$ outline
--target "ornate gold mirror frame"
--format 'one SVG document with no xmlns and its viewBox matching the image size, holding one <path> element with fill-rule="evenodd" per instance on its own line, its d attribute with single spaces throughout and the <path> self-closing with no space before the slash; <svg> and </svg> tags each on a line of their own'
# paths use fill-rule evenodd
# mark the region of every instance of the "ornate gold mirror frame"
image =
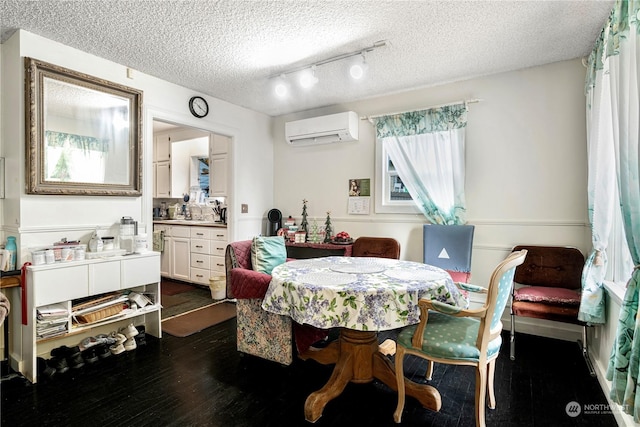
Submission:
<svg viewBox="0 0 640 427">
<path fill-rule="evenodd" d="M 141 196 L 142 189 L 142 92 L 128 87 L 31 58 L 25 58 L 26 82 L 25 94 L 26 110 L 26 190 L 28 194 L 134 196 Z"/>
</svg>

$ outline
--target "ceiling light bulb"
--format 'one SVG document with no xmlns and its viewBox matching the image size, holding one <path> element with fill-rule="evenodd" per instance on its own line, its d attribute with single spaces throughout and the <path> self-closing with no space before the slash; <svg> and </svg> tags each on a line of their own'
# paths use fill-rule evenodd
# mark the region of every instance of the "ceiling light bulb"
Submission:
<svg viewBox="0 0 640 427">
<path fill-rule="evenodd" d="M 361 79 L 364 75 L 367 68 L 367 64 L 365 58 L 364 51 L 361 56 L 361 60 L 359 60 L 351 65 L 349 72 L 351 77 L 356 80 Z"/>
<path fill-rule="evenodd" d="M 275 92 L 278 97 L 285 97 L 287 94 L 287 90 L 286 86 L 282 83 L 278 83 L 275 87 Z"/>
<path fill-rule="evenodd" d="M 306 89 L 310 88 L 318 82 L 318 78 L 315 75 L 315 66 L 314 66 L 310 69 L 304 70 L 300 76 L 299 82 L 301 86 L 302 87 Z"/>
<path fill-rule="evenodd" d="M 274 89 L 275 93 L 279 98 L 283 98 L 287 96 L 289 90 L 287 80 L 286 82 L 286 77 L 283 73 L 278 79 L 275 84 Z"/>
<path fill-rule="evenodd" d="M 364 71 L 361 65 L 362 64 L 355 64 L 350 67 L 350 74 L 352 78 L 356 79 L 360 79 L 364 75 Z"/>
</svg>

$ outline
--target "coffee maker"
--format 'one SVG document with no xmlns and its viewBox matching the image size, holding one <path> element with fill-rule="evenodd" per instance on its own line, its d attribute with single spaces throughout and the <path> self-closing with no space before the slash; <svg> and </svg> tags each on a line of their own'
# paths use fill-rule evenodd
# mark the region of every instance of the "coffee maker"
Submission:
<svg viewBox="0 0 640 427">
<path fill-rule="evenodd" d="M 277 209 L 272 209 L 268 212 L 267 217 L 269 222 L 268 223 L 267 236 L 276 236 L 279 229 L 282 228 L 282 212 Z"/>
</svg>

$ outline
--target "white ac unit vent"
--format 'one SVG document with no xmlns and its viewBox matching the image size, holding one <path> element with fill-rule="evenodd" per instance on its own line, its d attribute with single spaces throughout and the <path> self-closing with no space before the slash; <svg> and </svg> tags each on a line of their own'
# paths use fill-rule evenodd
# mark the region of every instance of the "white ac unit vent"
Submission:
<svg viewBox="0 0 640 427">
<path fill-rule="evenodd" d="M 358 117 L 356 113 L 352 111 L 311 118 L 294 121 L 285 123 L 285 138 L 290 145 L 296 146 L 300 146 L 331 143 L 338 142 L 353 141 L 358 139 Z"/>
</svg>

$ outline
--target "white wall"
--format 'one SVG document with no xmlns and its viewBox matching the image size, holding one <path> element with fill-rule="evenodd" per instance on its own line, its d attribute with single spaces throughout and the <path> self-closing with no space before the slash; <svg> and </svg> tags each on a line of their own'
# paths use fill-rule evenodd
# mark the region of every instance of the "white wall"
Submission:
<svg viewBox="0 0 640 427">
<path fill-rule="evenodd" d="M 284 140 L 284 125 L 286 121 L 351 110 L 362 116 L 417 109 L 478 97 L 482 102 L 470 105 L 466 138 L 466 194 L 468 222 L 476 225 L 472 271 L 474 281 L 486 283 L 494 266 L 517 244 L 575 245 L 585 253 L 590 247 L 587 223 L 585 101 L 583 90 L 585 70 L 578 59 L 534 68 L 488 76 L 471 80 L 277 117 L 274 121 L 275 161 L 275 207 L 300 221 L 303 198 L 309 199 L 308 214 L 323 224 L 326 211 L 330 210 L 335 232 L 345 230 L 355 237 L 365 235 L 394 237 L 401 242 L 401 258 L 422 262 L 422 226 L 425 221 L 421 215 L 374 214 L 347 215 L 348 183 L 349 178 L 371 178 L 372 189 L 375 185 L 374 164 L 375 144 L 373 127 L 367 120 L 360 120 L 360 141 L 307 147 L 291 147 Z"/>
<path fill-rule="evenodd" d="M 3 236 L 14 234 L 19 236 L 20 262 L 28 260 L 27 247 L 52 243 L 62 237 L 87 239 L 95 226 L 108 227 L 117 223 L 123 215 L 131 216 L 143 225 L 152 223 L 152 158 L 153 142 L 152 119 L 156 118 L 230 136 L 232 140 L 230 169 L 229 228 L 231 239 L 244 238 L 260 233 L 262 229 L 262 214 L 273 205 L 273 144 L 270 134 L 271 117 L 267 116 L 153 77 L 134 70 L 132 79 L 127 78 L 127 67 L 71 48 L 20 29 L 2 47 L 2 145 L 0 149 L 6 158 L 7 196 L 3 203 L 2 225 Z M 54 196 L 25 194 L 25 151 L 23 65 L 23 57 L 31 57 L 138 89 L 143 90 L 143 197 Z M 210 113 L 205 119 L 197 119 L 190 115 L 187 102 L 192 95 L 204 95 L 210 106 Z M 240 203 L 247 203 L 251 207 L 248 214 L 240 214 Z"/>
</svg>

